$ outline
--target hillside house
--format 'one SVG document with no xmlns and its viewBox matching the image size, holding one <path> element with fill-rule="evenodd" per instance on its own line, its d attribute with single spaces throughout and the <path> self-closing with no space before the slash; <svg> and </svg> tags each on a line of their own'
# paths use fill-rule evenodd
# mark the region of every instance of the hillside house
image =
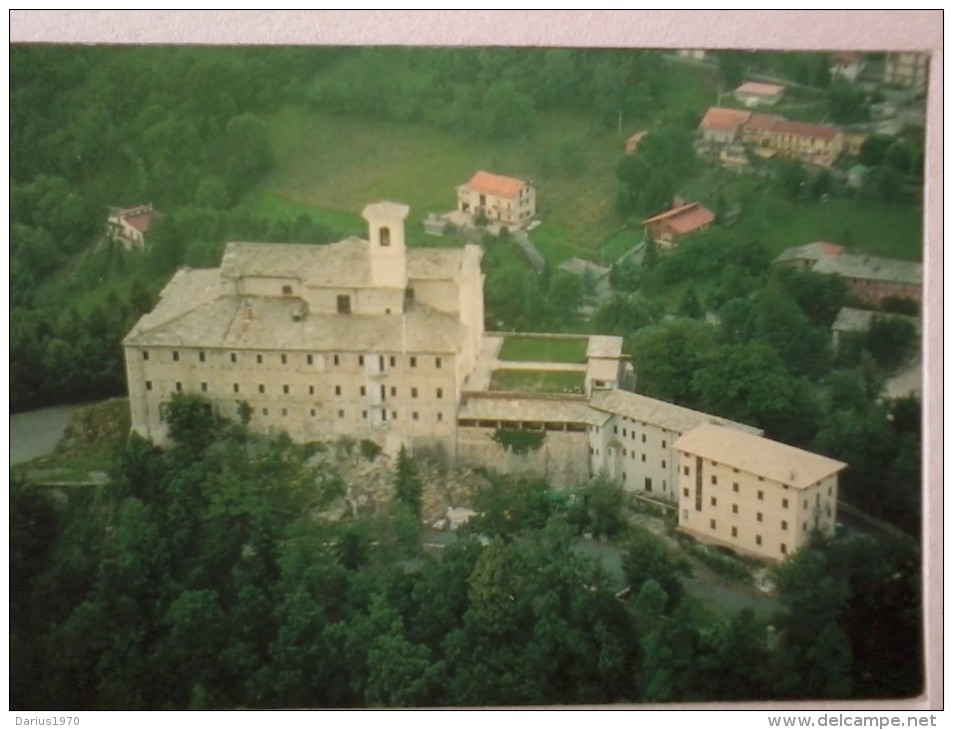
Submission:
<svg viewBox="0 0 953 730">
<path fill-rule="evenodd" d="M 752 112 L 735 109 L 716 107 L 710 107 L 699 124 L 699 129 L 702 134 L 703 141 L 709 144 L 720 145 L 729 144 L 739 139 L 741 128 L 751 115 Z"/>
<path fill-rule="evenodd" d="M 127 250 L 143 250 L 145 246 L 145 238 L 152 224 L 160 215 L 150 204 L 124 209 L 115 209 L 111 211 L 107 219 L 107 238 L 120 244 Z"/>
<path fill-rule="evenodd" d="M 735 90 L 734 94 L 737 100 L 748 107 L 768 105 L 775 105 L 782 99 L 784 91 L 784 86 L 768 83 L 749 81 L 744 83 Z"/>
<path fill-rule="evenodd" d="M 922 94 L 926 91 L 929 55 L 925 53 L 905 51 L 887 53 L 883 80 L 885 84 L 910 89 Z"/>
<path fill-rule="evenodd" d="M 641 221 L 647 234 L 663 247 L 672 247 L 682 238 L 708 229 L 715 219 L 714 213 L 697 202 L 681 204 L 665 212 Z"/>
<path fill-rule="evenodd" d="M 520 228 L 530 222 L 536 213 L 536 191 L 532 182 L 478 170 L 469 181 L 457 187 L 458 211 L 475 217 L 481 214 L 489 221 L 497 222 L 510 228 Z"/>
</svg>

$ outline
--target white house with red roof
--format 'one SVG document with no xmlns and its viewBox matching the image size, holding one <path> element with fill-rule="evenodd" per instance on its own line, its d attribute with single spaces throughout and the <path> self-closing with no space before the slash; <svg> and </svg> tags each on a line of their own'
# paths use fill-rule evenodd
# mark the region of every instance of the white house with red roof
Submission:
<svg viewBox="0 0 953 730">
<path fill-rule="evenodd" d="M 783 97 L 784 87 L 780 85 L 760 82 L 749 81 L 744 83 L 735 90 L 734 94 L 737 99 L 746 106 L 774 105 Z"/>
<path fill-rule="evenodd" d="M 120 243 L 128 250 L 143 250 L 145 245 L 145 237 L 153 223 L 161 214 L 154 210 L 152 203 L 131 208 L 112 210 L 107 220 L 107 234 L 110 239 Z"/>
<path fill-rule="evenodd" d="M 499 175 L 480 170 L 469 181 L 457 187 L 458 211 L 473 216 L 483 215 L 491 222 L 497 222 L 512 228 L 519 228 L 531 221 L 536 212 L 536 197 L 535 188 L 531 181 Z"/>
</svg>

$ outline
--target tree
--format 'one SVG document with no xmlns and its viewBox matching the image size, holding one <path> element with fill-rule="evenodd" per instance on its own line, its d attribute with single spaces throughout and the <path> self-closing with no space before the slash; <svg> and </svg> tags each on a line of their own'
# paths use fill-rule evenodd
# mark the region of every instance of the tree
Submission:
<svg viewBox="0 0 953 730">
<path fill-rule="evenodd" d="M 211 404 L 208 400 L 198 395 L 182 393 L 174 393 L 171 400 L 165 407 L 165 419 L 168 426 L 170 438 L 182 449 L 195 456 L 201 454 L 214 440 L 216 433 L 216 421 Z"/>
<path fill-rule="evenodd" d="M 595 482 L 587 489 L 586 498 L 588 505 L 592 534 L 598 537 L 611 538 L 622 532 L 626 526 L 626 521 L 624 512 L 625 496 L 622 486 L 611 481 L 607 478 L 597 478 Z"/>
<path fill-rule="evenodd" d="M 916 339 L 916 327 L 907 319 L 896 317 L 876 315 L 873 319 L 865 337 L 866 347 L 879 365 L 886 369 L 894 369 L 903 363 Z"/>
<path fill-rule="evenodd" d="M 748 64 L 748 56 L 745 52 L 739 51 L 720 51 L 718 54 L 718 65 L 724 85 L 727 90 L 732 90 L 741 84 Z"/>
<path fill-rule="evenodd" d="M 633 529 L 626 543 L 623 558 L 623 568 L 627 583 L 635 594 L 639 595 L 644 585 L 649 581 L 655 581 L 667 598 L 666 613 L 670 613 L 678 606 L 684 594 L 681 578 L 691 576 L 691 567 L 685 560 L 667 546 L 661 538 L 640 527 Z"/>
<path fill-rule="evenodd" d="M 250 114 L 244 114 L 230 119 L 226 127 L 224 161 L 224 173 L 235 198 L 248 190 L 259 178 L 270 170 L 274 163 L 274 155 L 267 136 L 267 125 L 257 116 Z"/>
<path fill-rule="evenodd" d="M 397 502 L 408 508 L 415 518 L 420 519 L 422 507 L 422 487 L 412 459 L 402 444 L 398 456 L 395 474 L 395 489 Z"/>
<path fill-rule="evenodd" d="M 683 319 L 674 319 L 641 329 L 627 341 L 627 351 L 631 353 L 639 391 L 648 396 L 688 406 L 695 402 L 692 378 L 706 360 L 707 355 L 716 348 L 713 328 L 701 322 Z"/>
</svg>

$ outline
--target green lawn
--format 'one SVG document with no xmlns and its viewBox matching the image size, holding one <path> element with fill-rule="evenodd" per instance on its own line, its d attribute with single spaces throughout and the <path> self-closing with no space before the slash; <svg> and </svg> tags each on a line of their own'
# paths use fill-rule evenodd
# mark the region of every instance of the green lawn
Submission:
<svg viewBox="0 0 953 730">
<path fill-rule="evenodd" d="M 539 393 L 560 394 L 564 393 L 579 394 L 584 393 L 585 372 L 576 372 L 533 370 L 519 370 L 501 369 L 493 372 L 489 390 L 515 391 L 533 393 Z"/>
<path fill-rule="evenodd" d="M 588 343 L 587 338 L 541 338 L 521 336 L 507 336 L 504 341 L 499 354 L 499 359 L 506 361 L 541 362 L 583 363 L 587 361 L 586 354 Z"/>
<path fill-rule="evenodd" d="M 553 265 L 597 247 L 600 240 L 620 226 L 613 208 L 615 185 L 614 172 L 623 144 L 616 130 L 594 133 L 585 117 L 561 113 L 538 114 L 536 130 L 528 140 L 475 140 L 447 131 L 412 124 L 344 118 L 310 112 L 300 107 L 285 107 L 269 117 L 269 133 L 276 157 L 276 168 L 245 204 L 261 214 L 296 215 L 302 211 L 329 225 L 353 223 L 363 228 L 359 213 L 367 203 L 383 199 L 405 202 L 412 208 L 408 223 L 408 241 L 413 245 L 439 245 L 439 240 L 422 233 L 421 221 L 430 212 L 444 212 L 456 207 L 456 187 L 480 169 L 532 179 L 537 186 L 539 214 L 543 224 L 532 237 Z M 567 170 L 560 162 L 567 147 L 582 151 L 582 169 Z"/>
</svg>

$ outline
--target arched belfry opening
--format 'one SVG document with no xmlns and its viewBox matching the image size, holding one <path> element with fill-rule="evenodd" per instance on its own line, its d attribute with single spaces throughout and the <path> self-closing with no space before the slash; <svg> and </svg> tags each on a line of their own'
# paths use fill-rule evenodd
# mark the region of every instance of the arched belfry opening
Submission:
<svg viewBox="0 0 953 730">
<path fill-rule="evenodd" d="M 380 228 L 379 233 L 380 246 L 385 247 L 389 247 L 391 242 L 390 235 L 390 228 L 385 226 Z"/>
</svg>

